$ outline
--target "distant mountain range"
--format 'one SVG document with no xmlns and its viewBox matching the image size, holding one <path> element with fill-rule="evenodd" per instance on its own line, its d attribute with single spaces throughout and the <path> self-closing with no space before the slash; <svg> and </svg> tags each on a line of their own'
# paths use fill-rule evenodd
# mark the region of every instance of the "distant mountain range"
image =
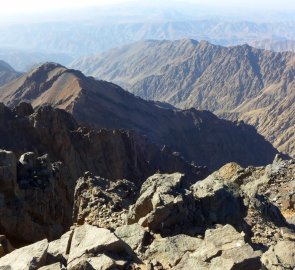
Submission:
<svg viewBox="0 0 295 270">
<path fill-rule="evenodd" d="M 145 41 L 122 47 L 94 56 L 87 57 L 74 62 L 71 66 L 99 79 L 108 80 L 118 84 L 133 93 L 145 99 L 166 102 L 183 109 L 194 108 L 212 111 L 219 115 L 228 119 L 236 119 L 243 120 L 257 127 L 259 132 L 282 151 L 294 155 L 295 151 L 295 86 L 294 82 L 295 72 L 295 54 L 290 52 L 277 53 L 253 48 L 247 45 L 231 47 L 225 47 L 213 45 L 205 41 L 198 42 L 190 39 L 185 39 L 174 41 Z"/>
<path fill-rule="evenodd" d="M 114 84 L 104 81 L 100 81 L 85 76 L 79 71 L 68 69 L 60 65 L 52 63 L 47 63 L 36 68 L 0 89 L 0 101 L 11 107 L 15 106 L 24 101 L 31 103 L 34 107 L 38 107 L 49 104 L 57 108 L 64 109 L 73 115 L 79 122 L 96 128 L 123 129 L 133 130 L 148 137 L 152 141 L 165 149 L 167 146 L 173 150 L 179 152 L 189 161 L 195 161 L 197 165 L 206 165 L 212 170 L 230 161 L 235 161 L 243 165 L 261 165 L 270 163 L 277 151 L 259 135 L 253 127 L 240 123 L 234 123 L 220 119 L 208 111 L 198 111 L 194 109 L 182 110 L 171 109 L 165 104 L 146 101 L 131 94 Z"/>
<path fill-rule="evenodd" d="M 89 18 L 79 19 L 75 21 L 66 22 L 58 20 L 54 21 L 16 24 L 0 25 L 0 58 L 8 63 L 15 69 L 19 71 L 28 71 L 33 67 L 47 61 L 56 62 L 67 65 L 74 59 L 87 55 L 99 53 L 121 46 L 144 40 L 174 40 L 186 38 L 198 40 L 206 40 L 214 44 L 227 46 L 247 44 L 259 48 L 277 51 L 294 50 L 295 30 L 295 22 L 285 21 L 271 23 L 250 21 L 212 17 L 204 19 L 194 19 L 190 16 L 181 16 L 179 12 L 156 12 L 151 9 L 148 17 L 140 18 L 140 14 L 131 8 L 136 18 L 126 17 L 129 12 L 119 11 L 118 15 L 106 16 L 105 14 L 110 14 L 111 10 L 104 14 L 100 11 L 98 17 L 94 11 L 89 11 Z M 145 15 L 149 12 L 141 10 Z"/>
<path fill-rule="evenodd" d="M 15 71 L 10 65 L 5 62 L 1 60 L 0 61 L 0 86 L 2 86 L 15 79 L 21 75 L 21 73 Z"/>
<path fill-rule="evenodd" d="M 122 21 L 110 22 L 84 21 L 74 22 L 57 22 L 16 24 L 0 27 L 0 43 L 2 47 L 10 47 L 22 50 L 28 50 L 50 54 L 65 54 L 72 57 L 76 57 L 105 51 L 119 46 L 128 44 L 142 40 L 150 39 L 163 40 L 163 39 L 172 40 L 187 38 L 199 40 L 206 40 L 215 44 L 223 45 L 227 46 L 248 43 L 263 39 L 280 40 L 295 40 L 295 22 L 280 22 L 268 23 L 219 19 L 179 20 L 156 20 L 155 18 L 147 22 L 126 22 Z"/>
<path fill-rule="evenodd" d="M 47 61 L 59 61 L 61 64 L 66 65 L 75 60 L 67 54 L 53 53 L 50 54 L 37 51 L 27 50 L 23 50 L 11 48 L 0 48 L 0 59 L 8 63 L 16 70 L 22 72 L 27 71 L 38 65 Z"/>
<path fill-rule="evenodd" d="M 295 52 L 295 40 L 285 40 L 267 39 L 261 39 L 263 40 L 259 40 L 251 42 L 250 41 L 250 45 L 254 47 L 264 49 L 278 52 L 289 51 Z"/>
</svg>

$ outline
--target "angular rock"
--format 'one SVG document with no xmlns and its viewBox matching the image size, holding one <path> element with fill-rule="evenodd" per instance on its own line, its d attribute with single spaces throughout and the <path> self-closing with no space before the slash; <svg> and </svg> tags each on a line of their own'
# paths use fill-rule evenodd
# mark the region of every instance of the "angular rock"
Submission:
<svg viewBox="0 0 295 270">
<path fill-rule="evenodd" d="M 60 270 L 62 269 L 63 265 L 62 267 L 62 264 L 58 263 L 53 263 L 55 264 L 49 264 L 51 265 L 44 266 L 38 269 L 39 270 Z M 65 269 L 67 268 L 63 268 L 64 269 Z"/>
<path fill-rule="evenodd" d="M 134 205 L 130 207 L 128 215 L 127 223 L 132 224 L 137 222 L 143 226 L 148 228 L 155 232 L 167 235 L 187 231 L 188 227 L 193 224 L 194 218 L 195 203 L 190 192 L 182 188 L 181 187 L 184 178 L 182 174 L 178 173 L 172 174 L 156 174 L 147 179 L 141 187 L 140 196 Z"/>
<path fill-rule="evenodd" d="M 295 242 L 293 241 L 279 241 L 275 246 L 271 246 L 268 250 L 268 251 L 263 254 L 261 258 L 261 261 L 265 269 L 271 270 L 275 270 L 292 269 L 295 267 Z"/>
<path fill-rule="evenodd" d="M 114 229 L 125 224 L 125 216 L 129 205 L 134 202 L 137 192 L 135 184 L 127 180 L 122 180 L 112 181 L 99 177 L 94 177 L 91 173 L 87 172 L 84 176 L 78 179 L 75 190 L 74 199 L 73 221 L 78 224 L 83 224 L 86 222 L 89 224 L 104 228 Z"/>
<path fill-rule="evenodd" d="M 242 270 L 259 270 L 261 269 L 261 265 L 260 260 L 261 252 L 257 251 L 253 251 L 253 250 L 250 245 L 246 244 L 245 244 L 241 246 L 237 246 L 233 248 L 229 249 L 223 251 L 220 257 L 214 258 L 212 259 L 210 269 L 215 270 L 233 270 L 237 269 Z"/>
<path fill-rule="evenodd" d="M 185 253 L 189 251 L 193 251 L 199 248 L 203 241 L 203 240 L 197 238 L 184 235 L 177 235 L 177 236 L 155 239 L 149 247 L 144 256 L 149 259 L 152 258 L 161 264 L 164 269 L 169 269 L 177 264 L 181 260 Z"/>
<path fill-rule="evenodd" d="M 47 264 L 56 262 L 66 264 L 68 256 L 70 249 L 72 238 L 74 232 L 72 231 L 68 231 L 60 237 L 61 238 L 51 242 L 50 242 L 48 247 L 47 254 Z"/>
<path fill-rule="evenodd" d="M 48 240 L 43 240 L 16 250 L 5 256 L 1 258 L 0 259 L 0 265 L 3 267 L 11 267 L 11 269 L 16 270 L 36 270 L 38 269 L 45 264 L 46 260 L 48 244 Z"/>
<path fill-rule="evenodd" d="M 239 269 L 248 270 L 248 269 L 255 270 L 259 270 L 261 265 L 260 262 L 261 251 L 254 251 L 249 244 L 245 243 L 243 235 L 235 230 L 231 225 L 226 225 L 215 229 L 211 229 L 206 231 L 204 240 L 200 244 L 194 251 L 187 252 L 181 259 L 180 261 L 173 269 L 177 270 L 184 269 L 189 269 L 194 266 L 198 265 L 200 269 L 221 270 L 235 270 Z"/>
<path fill-rule="evenodd" d="M 239 233 L 230 225 L 226 225 L 215 229 L 210 229 L 206 230 L 204 239 L 206 243 L 209 243 L 214 245 L 217 249 L 221 251 L 234 248 L 239 247 L 245 244 L 244 237 L 241 233 Z"/>
<path fill-rule="evenodd" d="M 204 223 L 210 224 L 217 224 L 215 223 L 237 225 L 241 223 L 245 214 L 245 210 L 242 199 L 238 191 L 238 187 L 233 184 L 227 183 L 221 179 L 212 175 L 204 180 L 198 182 L 191 187 L 198 206 L 201 210 L 202 215 L 204 219 Z"/>
<path fill-rule="evenodd" d="M 118 227 L 115 231 L 115 235 L 117 236 L 130 246 L 133 250 L 141 251 L 144 245 L 147 245 L 150 237 L 151 237 L 148 232 L 143 229 L 143 227 L 136 223 L 135 224 L 129 225 L 124 225 L 120 227 Z"/>
<path fill-rule="evenodd" d="M 99 228 L 86 224 L 82 225 L 82 226 L 75 228 L 72 240 L 71 245 L 70 251 L 68 259 L 68 269 L 70 270 L 75 269 L 76 265 L 81 261 L 84 260 L 88 261 L 89 258 L 97 256 L 101 254 L 111 254 L 116 257 L 129 257 L 132 255 L 132 251 L 130 247 L 108 230 L 103 228 Z"/>
<path fill-rule="evenodd" d="M 115 260 L 103 254 L 100 255 L 92 258 L 89 258 L 88 260 L 89 264 L 96 270 L 102 270 L 115 269 L 122 270 L 127 268 L 123 267 L 127 264 L 126 261 Z"/>
<path fill-rule="evenodd" d="M 38 157 L 32 152 L 22 154 L 16 166 L 14 153 L 11 152 L 1 151 L 3 167 L 0 164 L 0 179 L 6 181 L 5 185 L 0 187 L 0 223 L 0 232 L 6 235 L 11 239 L 15 239 L 20 242 L 31 243 L 46 238 L 53 239 L 59 237 L 71 223 L 71 209 L 72 209 L 70 192 L 71 186 L 67 170 L 61 162 L 51 163 L 47 155 Z M 4 156 L 7 157 L 4 165 Z"/>
</svg>

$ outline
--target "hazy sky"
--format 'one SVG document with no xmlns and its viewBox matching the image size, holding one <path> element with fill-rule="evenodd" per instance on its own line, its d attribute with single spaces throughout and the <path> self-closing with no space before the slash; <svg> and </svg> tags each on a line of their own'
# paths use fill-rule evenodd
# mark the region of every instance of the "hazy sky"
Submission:
<svg viewBox="0 0 295 270">
<path fill-rule="evenodd" d="M 136 4 L 145 3 L 154 4 L 161 3 L 165 2 L 166 4 L 174 2 L 183 3 L 188 2 L 205 6 L 221 6 L 226 8 L 229 7 L 235 8 L 238 7 L 243 7 L 253 9 L 269 9 L 281 11 L 286 11 L 295 10 L 295 0 L 221 0 L 160 0 L 42 0 L 1 0 L 1 6 L 0 13 L 8 15 L 10 14 L 25 13 L 29 13 L 37 11 L 60 10 L 60 9 L 81 7 L 82 6 L 96 6 L 110 4 L 114 4 L 128 2 L 135 2 Z"/>
</svg>

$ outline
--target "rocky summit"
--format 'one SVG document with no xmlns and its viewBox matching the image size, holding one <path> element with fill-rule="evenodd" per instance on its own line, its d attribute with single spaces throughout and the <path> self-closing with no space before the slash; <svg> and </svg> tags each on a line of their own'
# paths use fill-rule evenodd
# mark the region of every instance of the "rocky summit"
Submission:
<svg viewBox="0 0 295 270">
<path fill-rule="evenodd" d="M 210 1 L 150 0 L 123 1 L 119 0 L 99 1 L 86 0 L 58 1 L 13 0 L 1 2 L 0 33 L 0 270 L 295 270 L 295 29 L 294 5 L 291 0 L 273 1 L 217 1 L 213 6 Z"/>
<path fill-rule="evenodd" d="M 35 109 L 46 105 L 65 110 L 73 116 L 80 124 L 92 127 L 98 130 L 103 128 L 132 130 L 147 137 L 150 141 L 162 147 L 164 145 L 177 154 L 182 156 L 187 160 L 192 161 L 201 166 L 206 166 L 212 171 L 229 162 L 237 162 L 244 166 L 254 165 L 259 166 L 269 164 L 273 159 L 277 150 L 251 127 L 241 122 L 232 122 L 220 119 L 208 111 L 198 111 L 194 109 L 179 110 L 165 104 L 146 101 L 131 94 L 114 84 L 85 76 L 79 71 L 68 69 L 60 65 L 52 63 L 46 63 L 34 69 L 8 85 L 0 89 L 0 101 L 12 108 L 25 101 L 31 103 Z M 66 147 L 65 143 L 60 147 Z M 43 116 L 46 114 L 44 110 Z"/>
<path fill-rule="evenodd" d="M 44 238 L 29 245 L 12 242 L 16 239 L 2 237 L 0 261 L 1 269 L 41 269 L 56 270 L 67 269 L 71 270 L 98 269 L 175 269 L 202 269 L 206 270 L 261 269 L 293 269 L 295 264 L 295 225 L 294 190 L 295 160 L 284 160 L 278 155 L 273 163 L 263 167 L 250 167 L 244 168 L 235 163 L 229 163 L 202 180 L 188 181 L 184 173 L 161 174 L 157 173 L 149 177 L 139 186 L 128 180 L 112 181 L 87 173 L 78 179 L 74 192 L 74 200 L 72 204 L 73 225 L 53 239 Z M 17 167 L 15 157 L 12 152 L 1 151 L 1 175 L 6 177 L 7 189 L 0 192 L 6 196 L 22 198 L 23 203 L 31 203 L 33 191 L 45 194 L 55 186 L 59 191 L 59 186 L 65 185 L 65 177 L 54 180 L 55 174 L 48 176 L 55 167 L 46 161 L 46 157 L 33 157 L 32 152 L 21 156 Z M 21 176 L 28 173 L 31 165 L 36 166 L 34 171 L 37 177 L 25 186 Z M 64 206 L 63 193 L 54 192 L 54 196 L 60 199 L 57 209 L 62 212 Z M 20 228 L 25 229 L 28 224 L 24 220 Z M 11 211 L 16 211 L 8 204 L 6 208 Z M 11 242 L 20 245 L 15 250 Z M 19 167 L 17 174 L 13 173 L 14 168 Z M 52 219 L 57 225 L 60 221 Z"/>
<path fill-rule="evenodd" d="M 7 105 L 0 103 L 0 270 L 66 270 L 109 270 L 120 269 L 127 270 L 206 269 L 210 270 L 227 269 L 231 270 L 290 269 L 294 268 L 295 214 L 294 187 L 295 161 L 280 153 L 251 127 L 241 122 L 232 122 L 220 119 L 210 112 L 194 110 L 179 110 L 165 104 L 145 101 L 132 95 L 115 85 L 84 76 L 81 72 L 67 69 L 57 64 L 47 63 L 24 75 L 1 89 L 1 96 Z"/>
</svg>

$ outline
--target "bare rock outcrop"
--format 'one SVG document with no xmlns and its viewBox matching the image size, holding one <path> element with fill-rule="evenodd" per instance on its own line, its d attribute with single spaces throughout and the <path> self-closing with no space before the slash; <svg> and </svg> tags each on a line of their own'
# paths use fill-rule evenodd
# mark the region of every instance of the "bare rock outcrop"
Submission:
<svg viewBox="0 0 295 270">
<path fill-rule="evenodd" d="M 95 177 L 88 172 L 81 178 L 77 182 L 74 195 L 73 222 L 79 224 L 83 224 L 86 222 L 90 224 L 105 228 L 112 228 L 112 229 L 125 224 L 125 218 L 129 206 L 135 202 L 136 196 L 138 189 L 132 182 L 125 180 L 110 181 L 100 177 Z"/>
<path fill-rule="evenodd" d="M 95 131 L 78 125 L 71 115 L 62 110 L 52 108 L 48 106 L 40 108 L 34 111 L 29 104 L 23 103 L 12 110 L 0 103 L 0 145 L 4 150 L 0 150 L 0 193 L 1 197 L 0 206 L 0 233 L 6 235 L 13 243 L 18 242 L 17 246 L 47 238 L 51 240 L 56 238 L 69 229 L 72 223 L 72 210 L 74 202 L 74 193 L 77 179 L 89 171 L 96 175 L 110 179 L 97 181 L 102 185 L 100 190 L 109 194 L 109 203 L 114 205 L 110 212 L 106 206 L 104 214 L 105 218 L 110 213 L 116 216 L 120 211 L 128 208 L 129 204 L 122 201 L 123 196 L 127 196 L 140 187 L 144 179 L 158 171 L 170 173 L 169 172 L 179 171 L 188 174 L 195 182 L 207 174 L 207 170 L 189 163 L 166 147 L 162 148 L 150 143 L 147 138 L 130 131 L 110 130 Z M 108 224 L 108 220 L 99 219 L 99 223 Z M 114 181 L 117 179 L 130 179 L 128 180 Z M 126 194 L 124 195 L 124 188 L 126 188 Z M 82 192 L 88 193 L 87 189 Z M 117 208 L 117 212 L 112 210 Z"/>
<path fill-rule="evenodd" d="M 244 221 L 252 228 L 253 235 L 251 237 L 254 243 L 262 244 L 268 246 L 273 245 L 278 241 L 287 237 L 292 238 L 292 234 L 286 226 L 293 227 L 287 224 L 286 221 L 292 224 L 295 216 L 293 192 L 294 194 L 294 183 L 295 167 L 294 160 L 284 160 L 277 156 L 273 163 L 265 167 L 253 167 L 243 168 L 234 164 L 230 164 L 223 167 L 211 176 L 231 184 L 235 184 L 239 186 L 239 190 L 243 197 L 244 203 L 247 209 L 247 214 Z"/>
<path fill-rule="evenodd" d="M 183 183 L 184 177 L 182 174 L 178 173 L 168 175 L 166 174 L 162 175 L 156 174 L 147 179 L 142 186 L 140 191 L 140 195 L 135 204 L 130 207 L 127 219 L 128 224 L 138 223 L 144 227 L 148 227 L 152 231 L 166 235 L 170 235 L 184 231 L 188 231 L 189 229 L 195 221 L 196 215 L 195 203 L 192 194 L 188 191 L 181 187 Z"/>
<path fill-rule="evenodd" d="M 148 177 L 158 171 L 165 173 L 170 173 L 178 171 L 188 174 L 195 175 L 199 180 L 207 173 L 204 168 L 193 165 L 184 160 L 181 156 L 174 153 L 171 149 L 153 144 L 147 138 L 132 131 L 102 129 L 98 131 L 88 128 L 79 125 L 71 115 L 63 110 L 59 109 L 54 109 L 49 106 L 41 107 L 37 109 L 32 113 L 32 106 L 22 103 L 13 110 L 1 104 L 0 108 L 0 148 L 13 151 L 18 159 L 24 152 L 34 152 L 38 157 L 48 153 L 50 161 L 61 161 L 64 165 L 68 167 L 68 171 L 72 179 L 71 182 L 74 191 L 76 181 L 79 177 L 83 176 L 85 172 L 89 171 L 94 174 L 111 180 L 122 179 L 127 179 L 139 185 Z M 28 113 L 19 112 L 24 110 Z"/>
<path fill-rule="evenodd" d="M 280 211 L 285 208 L 283 204 L 275 205 L 272 196 L 277 195 L 275 187 L 287 187 L 294 181 L 292 173 L 294 162 L 290 160 L 285 161 L 277 157 L 273 164 L 266 167 L 256 167 L 243 168 L 236 164 L 228 164 L 208 177 L 191 185 L 182 173 L 166 174 L 156 174 L 150 177 L 143 183 L 140 192 L 136 191 L 134 184 L 126 180 L 110 181 L 87 173 L 78 181 L 75 195 L 74 216 L 79 223 L 58 239 L 50 242 L 47 247 L 44 262 L 40 265 L 46 269 L 91 270 L 96 269 L 177 270 L 183 269 L 222 270 L 261 270 L 287 270 L 295 268 L 294 255 L 295 228 L 285 220 Z M 22 158 L 22 162 L 30 160 L 28 154 Z M 119 208 L 119 215 L 114 214 Z M 253 187 L 248 184 L 253 181 Z M 133 193 L 133 198 L 128 197 Z"/>
<path fill-rule="evenodd" d="M 10 239 L 18 244 L 34 242 L 46 237 L 52 239 L 60 236 L 66 228 L 70 226 L 72 222 L 71 214 L 69 211 L 72 207 L 70 195 L 70 191 L 69 178 L 61 163 L 51 163 L 47 155 L 38 157 L 33 153 L 29 152 L 22 155 L 18 162 L 14 153 L 1 150 L 0 154 L 1 160 L 1 168 L 0 177 L 3 182 L 0 189 L 1 197 L 0 210 L 0 230 Z"/>
<path fill-rule="evenodd" d="M 201 212 L 201 216 L 204 223 L 210 224 L 214 224 L 218 223 L 223 224 L 231 224 L 236 225 L 240 224 L 245 214 L 245 208 L 243 204 L 241 195 L 240 195 L 238 187 L 225 182 L 220 179 L 211 176 L 210 176 L 204 180 L 198 182 L 191 186 L 191 189 L 193 192 L 194 197 Z"/>
</svg>

